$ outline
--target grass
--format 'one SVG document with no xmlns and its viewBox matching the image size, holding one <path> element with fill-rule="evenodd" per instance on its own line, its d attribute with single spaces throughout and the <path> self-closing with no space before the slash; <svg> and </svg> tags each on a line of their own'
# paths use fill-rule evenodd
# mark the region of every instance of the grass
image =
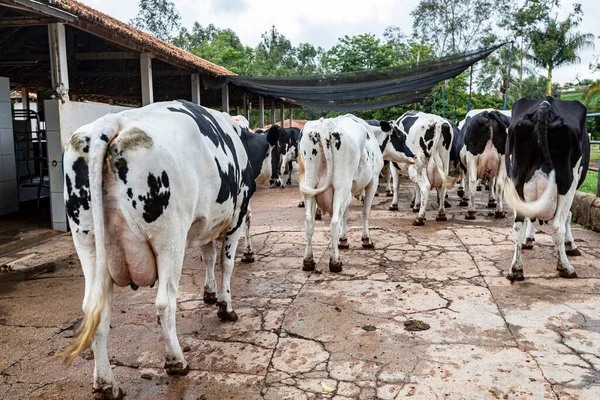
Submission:
<svg viewBox="0 0 600 400">
<path fill-rule="evenodd" d="M 583 94 L 580 92 L 576 92 L 578 93 L 566 93 L 561 95 L 561 100 L 577 100 L 582 101 Z"/>
<path fill-rule="evenodd" d="M 587 193 L 594 194 L 596 193 L 596 189 L 598 178 L 598 173 L 593 171 L 588 170 L 586 178 L 579 190 L 580 191 Z"/>
</svg>

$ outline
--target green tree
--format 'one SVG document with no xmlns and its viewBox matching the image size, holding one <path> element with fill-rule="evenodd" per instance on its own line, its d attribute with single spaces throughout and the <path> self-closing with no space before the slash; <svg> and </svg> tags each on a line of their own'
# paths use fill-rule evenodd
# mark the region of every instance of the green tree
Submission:
<svg viewBox="0 0 600 400">
<path fill-rule="evenodd" d="M 413 36 L 424 42 L 432 44 L 436 49 L 438 55 L 455 54 L 473 48 L 477 42 L 487 35 L 491 30 L 493 21 L 500 15 L 508 10 L 509 0 L 420 0 L 419 4 L 411 13 L 413 20 Z"/>
<path fill-rule="evenodd" d="M 171 41 L 173 33 L 180 27 L 181 17 L 173 2 L 168 0 L 139 0 L 138 12 L 137 16 L 129 21 L 130 25 L 147 32 L 164 41 Z"/>
<path fill-rule="evenodd" d="M 314 74 L 319 72 L 319 59 L 323 52 L 323 49 L 319 47 L 315 48 L 312 44 L 308 43 L 301 43 L 296 47 L 295 52 L 297 60 L 297 68 L 296 73 L 300 75 L 307 75 Z"/>
<path fill-rule="evenodd" d="M 321 59 L 322 66 L 325 71 L 331 73 L 339 73 L 357 71 L 391 66 L 396 63 L 398 56 L 395 50 L 395 46 L 390 43 L 382 43 L 380 39 L 376 38 L 374 34 L 370 33 L 353 36 L 346 36 L 338 39 L 338 43 L 329 50 L 325 52 Z"/>
<path fill-rule="evenodd" d="M 255 72 L 259 75 L 272 75 L 276 76 L 285 75 L 290 75 L 297 67 L 297 61 L 295 57 L 295 53 L 290 41 L 285 36 L 278 32 L 274 24 L 269 31 L 261 35 L 261 41 L 255 49 Z"/>
<path fill-rule="evenodd" d="M 594 35 L 587 33 L 573 32 L 579 25 L 581 20 L 582 12 L 580 4 L 575 4 L 573 12 L 563 21 L 558 21 L 557 17 L 553 18 L 547 18 L 543 27 L 535 30 L 531 33 L 531 38 L 533 54 L 533 60 L 535 64 L 547 70 L 547 78 L 546 95 L 552 95 L 552 78 L 553 70 L 558 67 L 570 64 L 578 63 L 581 61 L 577 53 L 580 49 L 593 48 Z"/>
</svg>

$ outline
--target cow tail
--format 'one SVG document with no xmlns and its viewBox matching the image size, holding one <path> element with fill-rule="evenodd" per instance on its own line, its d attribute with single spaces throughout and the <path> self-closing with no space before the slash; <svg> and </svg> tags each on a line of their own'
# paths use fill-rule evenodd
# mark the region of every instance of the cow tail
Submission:
<svg viewBox="0 0 600 400">
<path fill-rule="evenodd" d="M 301 174 L 301 178 L 299 184 L 300 192 L 306 197 L 313 197 L 327 190 L 331 185 L 333 178 L 333 154 L 332 150 L 333 144 L 331 141 L 331 134 L 333 131 L 333 122 L 329 121 L 324 121 L 322 125 L 321 133 L 319 137 L 319 142 L 325 158 L 326 164 L 326 176 L 325 183 L 319 188 L 309 188 L 304 185 L 304 174 Z"/>
<path fill-rule="evenodd" d="M 432 148 L 433 149 L 432 154 L 433 161 L 438 173 L 443 181 L 443 185 L 447 190 L 453 187 L 456 181 L 456 179 L 448 176 L 444 170 L 444 165 L 442 160 L 439 154 L 439 148 L 442 138 L 442 124 L 438 123 L 436 126 L 436 131 L 434 137 L 434 142 Z"/>
<path fill-rule="evenodd" d="M 83 320 L 75 340 L 64 353 L 59 355 L 63 360 L 65 364 L 70 364 L 78 355 L 89 347 L 92 343 L 100 321 L 102 313 L 106 305 L 106 293 L 113 283 L 107 264 L 105 244 L 105 229 L 103 207 L 103 167 L 109 143 L 116 134 L 116 129 L 112 132 L 96 130 L 92 134 L 89 155 L 89 169 L 90 191 L 92 213 L 95 241 L 95 253 L 96 265 L 93 271 L 91 288 L 85 305 Z"/>
<path fill-rule="evenodd" d="M 535 201 L 531 202 L 527 202 L 522 199 L 518 193 L 512 179 L 506 178 L 504 186 L 504 197 L 508 205 L 517 211 L 518 214 L 529 218 L 535 218 L 543 210 L 547 209 L 549 203 L 556 200 L 554 199 L 555 193 L 555 172 L 553 169 L 548 176 L 548 183 L 542 195 Z"/>
</svg>

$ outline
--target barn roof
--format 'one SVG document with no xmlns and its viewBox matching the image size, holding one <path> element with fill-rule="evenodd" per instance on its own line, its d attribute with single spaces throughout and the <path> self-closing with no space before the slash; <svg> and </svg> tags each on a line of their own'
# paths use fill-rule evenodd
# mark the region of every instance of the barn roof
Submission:
<svg viewBox="0 0 600 400">
<path fill-rule="evenodd" d="M 182 66 L 205 72 L 214 76 L 223 75 L 236 75 L 225 68 L 203 59 L 178 47 L 157 38 L 152 35 L 139 30 L 127 24 L 77 1 L 71 0 L 47 0 L 50 5 L 77 16 L 77 20 L 69 24 L 102 37 L 107 33 L 111 36 L 104 39 L 115 41 L 119 39 L 119 41 L 129 42 L 135 50 L 151 52 L 155 57 L 168 59 L 171 63 L 176 60 Z"/>
<path fill-rule="evenodd" d="M 103 38 L 140 52 L 150 52 L 155 57 L 176 65 L 214 76 L 235 74 L 225 68 L 203 59 L 184 50 L 144 32 L 75 0 L 44 0 L 40 1 L 30 0 L 2 0 L 3 3 L 12 3 L 35 13 L 62 19 L 65 23 Z"/>
</svg>

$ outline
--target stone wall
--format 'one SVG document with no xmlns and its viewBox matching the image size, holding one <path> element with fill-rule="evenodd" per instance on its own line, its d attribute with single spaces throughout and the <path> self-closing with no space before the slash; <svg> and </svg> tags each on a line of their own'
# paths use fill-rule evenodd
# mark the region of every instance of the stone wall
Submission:
<svg viewBox="0 0 600 400">
<path fill-rule="evenodd" d="M 573 215 L 573 219 L 579 224 L 598 232 L 600 232 L 600 199 L 594 195 L 577 191 L 574 198 L 571 209 Z"/>
</svg>

